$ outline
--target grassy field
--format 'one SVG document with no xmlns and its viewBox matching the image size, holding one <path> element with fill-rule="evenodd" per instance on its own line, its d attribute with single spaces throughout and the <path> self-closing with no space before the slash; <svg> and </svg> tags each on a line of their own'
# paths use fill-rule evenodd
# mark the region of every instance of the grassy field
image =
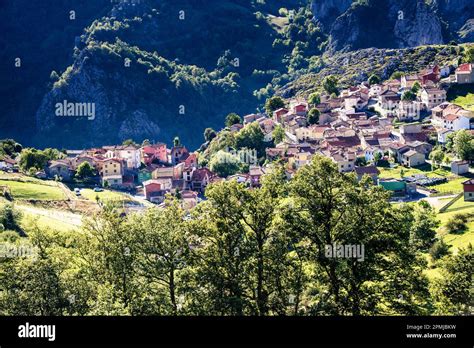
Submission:
<svg viewBox="0 0 474 348">
<path fill-rule="evenodd" d="M 474 94 L 470 93 L 469 93 L 465 96 L 458 96 L 455 100 L 454 98 L 453 103 L 458 105 L 468 110 L 474 111 Z"/>
<path fill-rule="evenodd" d="M 453 193 L 458 193 L 462 192 L 463 188 L 462 183 L 463 182 L 467 180 L 465 177 L 459 177 L 455 178 L 450 178 L 448 182 L 442 184 L 431 186 L 429 187 L 435 189 L 440 193 L 444 193 L 448 194 Z"/>
<path fill-rule="evenodd" d="M 448 90 L 447 96 L 447 100 L 464 108 L 470 110 L 474 111 L 474 84 L 456 84 L 451 86 Z"/>
<path fill-rule="evenodd" d="M 6 180 L 0 180 L 0 186 L 8 186 L 14 199 L 26 199 L 49 200 L 65 200 L 66 196 L 61 188 L 49 184 L 45 184 L 41 181 L 37 182 Z"/>
<path fill-rule="evenodd" d="M 428 177 L 445 177 L 454 176 L 451 172 L 443 168 L 440 168 L 433 171 L 431 165 L 427 164 L 422 166 L 414 168 L 409 168 L 398 165 L 397 167 L 393 168 L 378 167 L 380 173 L 379 178 L 401 178 L 402 171 L 404 177 L 409 176 L 416 175 L 420 174 L 425 175 Z"/>
<path fill-rule="evenodd" d="M 20 223 L 21 228 L 26 231 L 27 231 L 34 227 L 35 225 L 42 229 L 49 230 L 55 230 L 62 232 L 77 230 L 82 225 L 82 218 L 80 215 L 60 210 L 39 208 L 25 204 L 14 204 L 15 209 L 21 212 L 22 216 Z M 4 205 L 10 203 L 6 200 L 0 197 L 0 209 Z"/>
<path fill-rule="evenodd" d="M 52 229 L 61 232 L 73 231 L 80 227 L 74 224 L 68 219 L 63 216 L 62 212 L 59 211 L 49 210 L 50 216 L 46 215 L 39 215 L 39 214 L 23 210 L 22 207 L 16 207 L 22 211 L 23 217 L 21 223 L 22 228 L 26 230 L 30 229 L 35 223 L 40 229 L 50 230 Z"/>
<path fill-rule="evenodd" d="M 461 176 L 457 176 L 452 173 L 448 170 L 444 168 L 439 168 L 431 171 L 431 165 L 428 164 L 423 166 L 415 168 L 407 168 L 402 166 L 398 166 L 394 168 L 389 168 L 379 167 L 380 174 L 378 178 L 393 178 L 400 179 L 402 176 L 402 172 L 404 177 L 415 175 L 424 175 L 428 177 L 443 177 L 448 179 L 448 182 L 437 185 L 429 186 L 429 188 L 436 189 L 440 193 L 445 194 L 458 193 L 462 191 L 462 183 L 468 178 Z"/>
<path fill-rule="evenodd" d="M 474 245 L 474 219 L 471 218 L 471 220 L 467 225 L 467 229 L 464 233 L 456 234 L 450 234 L 446 233 L 445 226 L 448 220 L 455 215 L 460 213 L 464 214 L 466 213 L 470 213 L 474 214 L 474 202 L 466 202 L 461 198 L 457 201 L 443 213 L 438 214 L 438 217 L 441 222 L 441 225 L 438 231 L 438 235 L 443 238 L 446 243 L 452 246 L 452 251 L 455 252 L 458 248 L 467 246 L 470 243 Z"/>
<path fill-rule="evenodd" d="M 128 196 L 122 193 L 114 191 L 109 190 L 105 190 L 101 192 L 95 192 L 91 189 L 82 189 L 81 192 L 81 196 L 87 199 L 95 202 L 96 200 L 96 196 L 98 196 L 100 200 L 100 201 L 104 202 L 111 201 L 123 201 L 125 202 L 133 200 Z"/>
</svg>

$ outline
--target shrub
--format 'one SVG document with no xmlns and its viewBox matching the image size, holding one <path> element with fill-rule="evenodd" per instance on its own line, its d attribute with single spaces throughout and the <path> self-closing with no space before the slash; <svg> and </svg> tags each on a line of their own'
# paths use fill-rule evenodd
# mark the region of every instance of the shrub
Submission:
<svg viewBox="0 0 474 348">
<path fill-rule="evenodd" d="M 450 250 L 448 249 L 451 247 L 442 240 L 440 240 L 435 242 L 429 250 L 429 253 L 433 260 L 438 260 L 444 256 L 450 254 Z"/>
<path fill-rule="evenodd" d="M 20 230 L 19 222 L 20 222 L 22 215 L 20 211 L 16 210 L 12 204 L 6 204 L 1 208 L 0 209 L 0 222 L 4 227 L 4 229 L 11 230 Z"/>
<path fill-rule="evenodd" d="M 468 216 L 464 214 L 457 214 L 447 221 L 446 228 L 449 233 L 454 234 L 459 233 L 463 233 L 467 228 Z"/>
<path fill-rule="evenodd" d="M 17 232 L 13 231 L 7 230 L 1 233 L 0 234 L 0 242 L 3 243 L 15 243 L 19 238 L 20 240 L 20 236 Z"/>
</svg>

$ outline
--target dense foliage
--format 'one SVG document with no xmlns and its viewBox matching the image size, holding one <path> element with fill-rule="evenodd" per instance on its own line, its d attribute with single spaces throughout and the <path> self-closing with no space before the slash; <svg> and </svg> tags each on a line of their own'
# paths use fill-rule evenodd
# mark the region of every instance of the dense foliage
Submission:
<svg viewBox="0 0 474 348">
<path fill-rule="evenodd" d="M 235 181 L 212 184 L 206 191 L 206 200 L 188 212 L 182 209 L 178 201 L 169 196 L 163 208 L 153 207 L 142 213 L 124 215 L 121 211 L 106 205 L 101 212 L 85 220 L 81 232 L 61 233 L 34 228 L 28 230 L 28 238 L 13 239 L 9 244 L 35 249 L 34 257 L 9 257 L 0 260 L 0 314 L 5 315 L 333 315 L 395 315 L 465 312 L 472 295 L 468 290 L 472 272 L 472 248 L 441 259 L 445 276 L 431 288 L 423 272 L 427 265 L 420 248 L 432 241 L 433 230 L 437 224 L 427 206 L 421 206 L 414 210 L 406 205 L 394 206 L 387 202 L 387 193 L 367 178 L 359 183 L 354 175 L 341 174 L 330 160 L 317 156 L 311 164 L 301 169 L 293 180 L 288 182 L 283 168 L 275 166 L 273 171 L 264 177 L 261 189 L 249 189 Z M 327 245 L 363 245 L 362 259 L 327 256 Z"/>
</svg>

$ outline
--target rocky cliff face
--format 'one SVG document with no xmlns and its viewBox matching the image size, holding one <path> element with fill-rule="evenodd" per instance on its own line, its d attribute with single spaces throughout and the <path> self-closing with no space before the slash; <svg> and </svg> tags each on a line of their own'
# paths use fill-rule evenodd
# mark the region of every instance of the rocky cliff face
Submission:
<svg viewBox="0 0 474 348">
<path fill-rule="evenodd" d="M 332 17 L 333 22 L 330 26 L 330 35 L 329 50 L 334 53 L 336 51 L 348 51 L 356 49 L 372 47 L 387 48 L 404 48 L 430 44 L 440 44 L 455 40 L 464 42 L 469 41 L 472 36 L 472 20 L 474 16 L 474 1 L 468 0 L 436 0 L 430 3 L 424 0 L 387 0 L 381 1 L 370 0 L 363 2 L 355 2 L 340 14 L 334 9 L 337 16 Z M 331 1 L 317 3 L 313 1 L 313 11 L 318 18 L 318 8 L 324 14 L 330 13 L 326 8 L 333 8 Z M 344 3 L 342 7 L 335 8 L 341 10 L 348 4 Z M 327 17 L 323 17 L 325 21 L 329 21 Z"/>
<path fill-rule="evenodd" d="M 332 24 L 333 20 L 343 13 L 349 8 L 353 1 L 354 0 L 312 0 L 310 5 L 313 13 L 316 18 L 326 25 Z"/>
<path fill-rule="evenodd" d="M 389 17 L 391 21 L 395 20 L 393 34 L 395 38 L 396 47 L 402 48 L 430 44 L 439 44 L 443 43 L 442 27 L 440 19 L 428 5 L 422 0 L 412 1 L 414 0 L 406 0 L 404 1 L 395 1 L 390 5 Z"/>
<path fill-rule="evenodd" d="M 455 31 L 459 30 L 469 19 L 474 19 L 474 1 L 470 0 L 434 0 L 433 4 L 433 8 L 435 8 L 440 16 L 447 22 L 448 22 L 451 28 Z"/>
</svg>

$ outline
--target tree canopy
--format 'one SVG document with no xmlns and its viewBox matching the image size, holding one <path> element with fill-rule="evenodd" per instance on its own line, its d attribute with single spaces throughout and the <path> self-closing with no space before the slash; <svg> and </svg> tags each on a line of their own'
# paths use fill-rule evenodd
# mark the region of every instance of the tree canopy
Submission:
<svg viewBox="0 0 474 348">
<path fill-rule="evenodd" d="M 443 263 L 442 279 L 430 287 L 423 271 L 427 266 L 424 253 L 434 241 L 433 232 L 437 225 L 431 206 L 421 203 L 415 206 L 393 205 L 388 201 L 388 193 L 367 178 L 359 182 L 354 174 L 342 174 L 331 160 L 317 155 L 313 161 L 300 169 L 292 180 L 288 181 L 283 167 L 275 163 L 271 172 L 261 178 L 262 187 L 250 189 L 234 180 L 214 183 L 206 189 L 206 199 L 187 212 L 173 195 L 168 196 L 161 207 L 152 207 L 141 213 L 124 214 L 121 208 L 105 204 L 99 212 L 86 218 L 80 232 L 59 233 L 34 226 L 27 232 L 28 236 L 15 241 L 35 249 L 36 258 L 22 257 L 3 259 L 0 263 L 0 315 L 35 315 L 417 315 L 437 313 L 456 314 L 467 310 L 472 269 L 472 250 L 445 256 L 439 261 Z"/>
</svg>

